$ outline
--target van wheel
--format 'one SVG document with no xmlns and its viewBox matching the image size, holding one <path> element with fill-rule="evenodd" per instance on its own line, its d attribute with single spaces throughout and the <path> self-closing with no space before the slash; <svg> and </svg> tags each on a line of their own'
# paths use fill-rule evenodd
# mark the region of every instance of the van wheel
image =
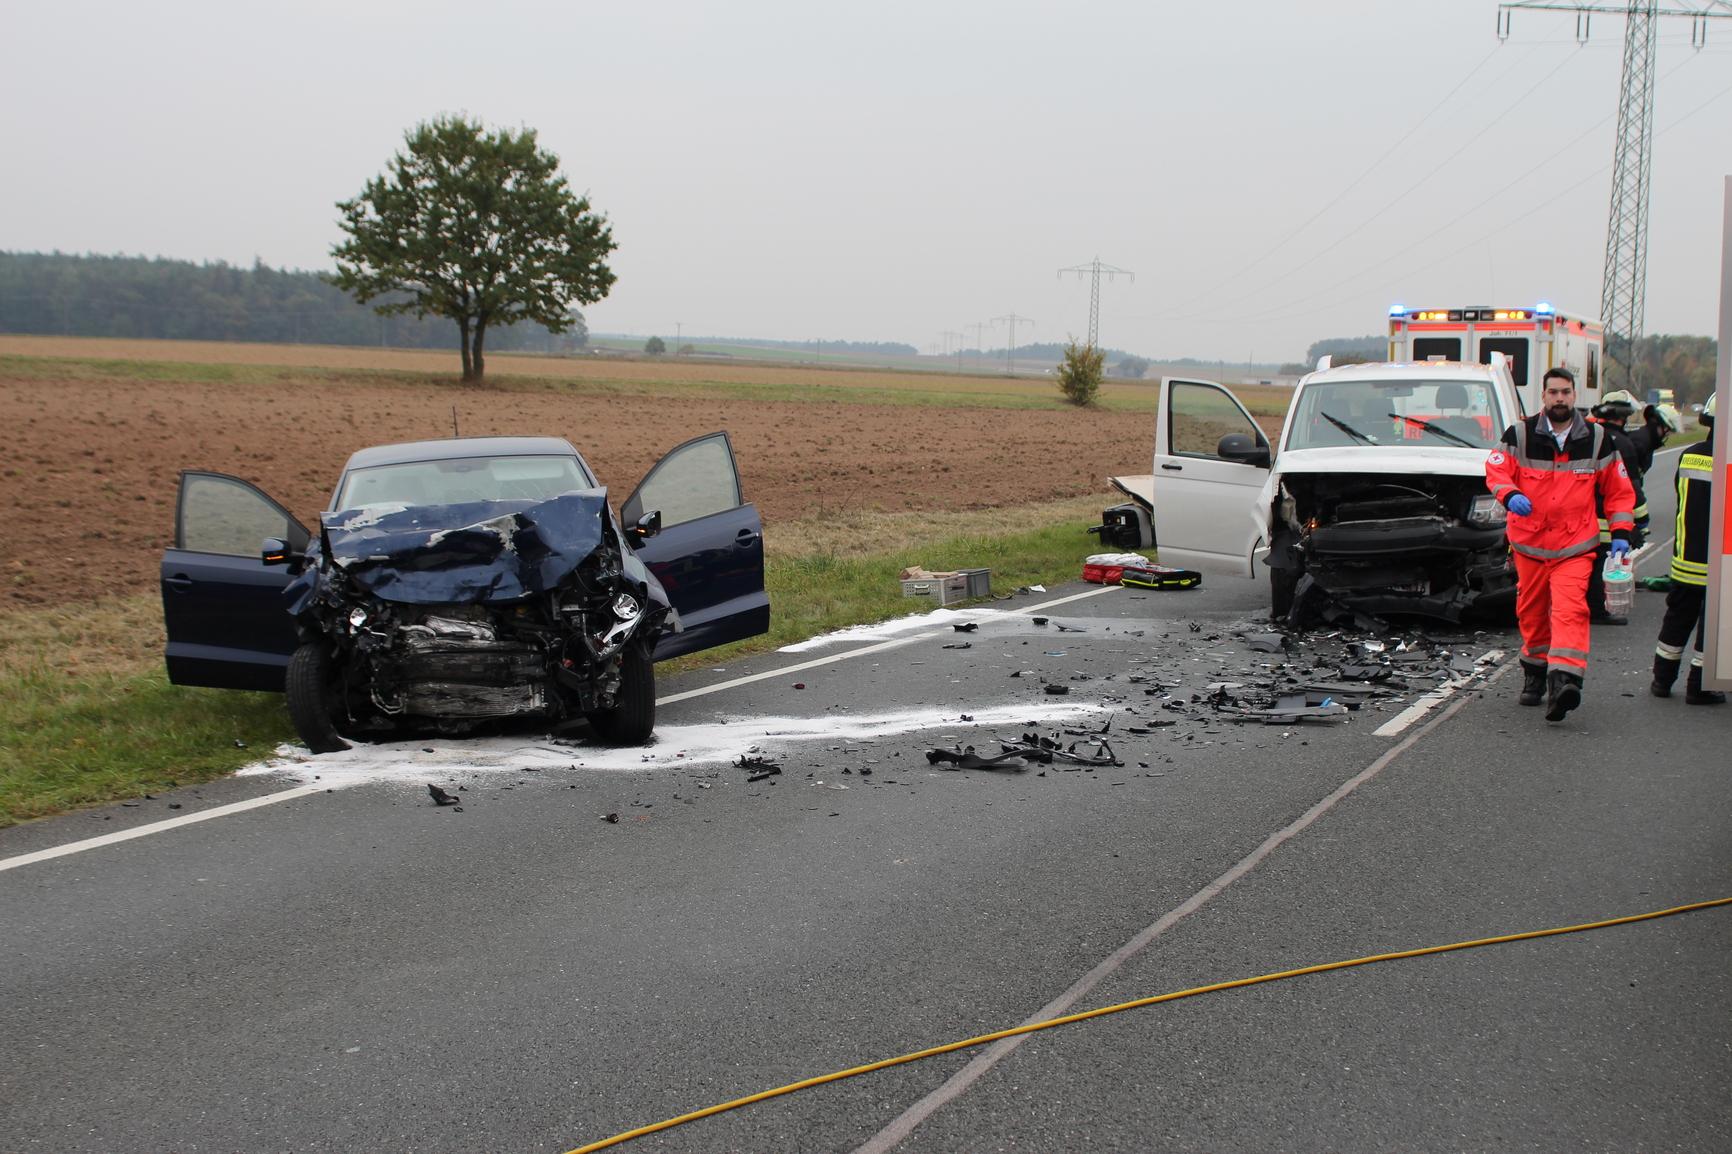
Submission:
<svg viewBox="0 0 1732 1154">
<path fill-rule="evenodd" d="M 644 646 L 638 643 L 628 645 L 622 656 L 621 681 L 614 708 L 594 712 L 588 715 L 592 730 L 602 742 L 612 745 L 639 745 L 647 741 L 654 731 L 656 700 L 653 665 Z"/>
<path fill-rule="evenodd" d="M 297 648 L 286 669 L 285 694 L 288 712 L 298 734 L 313 754 L 338 752 L 351 747 L 338 733 L 334 719 L 337 688 L 329 652 L 322 643 L 306 643 Z"/>
</svg>

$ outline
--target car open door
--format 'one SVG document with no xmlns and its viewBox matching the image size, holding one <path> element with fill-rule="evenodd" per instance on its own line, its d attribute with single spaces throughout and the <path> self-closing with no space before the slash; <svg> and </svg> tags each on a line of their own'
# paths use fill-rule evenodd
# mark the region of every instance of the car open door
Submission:
<svg viewBox="0 0 1732 1154">
<path fill-rule="evenodd" d="M 657 576 L 682 620 L 683 632 L 662 636 L 653 655 L 657 661 L 762 634 L 769 630 L 769 604 L 765 587 L 762 524 L 756 508 L 743 500 L 736 463 L 727 433 L 717 432 L 688 441 L 666 454 L 621 507 L 621 522 L 629 529 L 646 513 L 661 512 L 661 531 L 636 548 L 636 553 Z"/>
<path fill-rule="evenodd" d="M 1252 554 L 1264 532 L 1264 518 L 1258 497 L 1269 475 L 1269 442 L 1248 412 L 1230 392 L 1215 382 L 1164 377 L 1157 422 L 1151 497 L 1156 547 L 1161 564 L 1252 577 Z M 1237 450 L 1261 450 L 1263 464 L 1223 456 L 1223 439 L 1237 434 Z"/>
<path fill-rule="evenodd" d="M 282 592 L 293 576 L 288 565 L 267 566 L 262 559 L 262 544 L 268 537 L 283 541 L 294 555 L 306 552 L 310 534 L 280 504 L 246 481 L 219 473 L 184 471 L 179 485 L 174 546 L 163 553 L 161 583 L 167 641 L 165 656 L 170 682 L 181 685 L 282 691 L 286 665 L 298 642 L 294 622 L 283 603 Z"/>
</svg>

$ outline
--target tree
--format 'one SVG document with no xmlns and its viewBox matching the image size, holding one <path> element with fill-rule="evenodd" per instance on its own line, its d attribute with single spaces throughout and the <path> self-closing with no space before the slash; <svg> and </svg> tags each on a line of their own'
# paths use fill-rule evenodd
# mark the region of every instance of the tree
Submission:
<svg viewBox="0 0 1732 1154">
<path fill-rule="evenodd" d="M 1104 372 L 1104 353 L 1092 345 L 1080 346 L 1073 338 L 1065 347 L 1062 360 L 1058 368 L 1058 384 L 1067 401 L 1077 406 L 1087 406 L 1093 403 L 1101 385 Z"/>
<path fill-rule="evenodd" d="M 537 147 L 534 129 L 490 131 L 459 116 L 437 118 L 406 133 L 406 150 L 394 156 L 385 175 L 370 180 L 358 197 L 337 203 L 346 240 L 331 250 L 338 267 L 330 281 L 364 304 L 391 293 L 393 298 L 374 306 L 376 312 L 444 316 L 458 323 L 464 381 L 477 382 L 484 377 L 484 339 L 489 326 L 531 321 L 559 334 L 572 327 L 572 305 L 593 303 L 605 297 L 616 279 L 604 260 L 616 247 L 604 217 L 591 212 L 587 197 L 576 196 L 558 170 L 558 157 Z"/>
<path fill-rule="evenodd" d="M 643 351 L 649 355 L 663 355 L 666 351 L 666 345 L 663 339 L 658 336 L 653 336 L 646 340 Z"/>
<path fill-rule="evenodd" d="M 1115 375 L 1133 379 L 1143 379 L 1151 365 L 1149 360 L 1140 356 L 1124 355 L 1114 367 Z"/>
</svg>

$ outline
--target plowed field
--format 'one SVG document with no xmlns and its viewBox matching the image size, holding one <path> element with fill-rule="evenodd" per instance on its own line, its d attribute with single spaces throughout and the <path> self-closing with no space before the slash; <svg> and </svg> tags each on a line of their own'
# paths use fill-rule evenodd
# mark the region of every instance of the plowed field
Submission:
<svg viewBox="0 0 1732 1154">
<path fill-rule="evenodd" d="M 621 500 L 663 452 L 689 437 L 722 428 L 731 434 L 748 498 L 759 506 L 772 538 L 779 526 L 841 510 L 945 510 L 999 508 L 1106 491 L 1108 474 L 1148 471 L 1153 414 L 1000 406 L 963 395 L 974 389 L 1013 405 L 1029 403 L 1040 383 L 763 367 L 692 365 L 690 380 L 671 379 L 669 366 L 652 365 L 659 377 L 620 387 L 620 365 L 608 365 L 612 388 L 569 372 L 542 387 L 464 388 L 436 381 L 342 372 L 378 368 L 451 372 L 450 354 L 212 346 L 7 338 L 0 341 L 0 427 L 6 430 L 6 461 L 0 468 L 0 553 L 4 566 L 3 606 L 50 605 L 154 588 L 161 549 L 172 540 L 177 474 L 183 468 L 215 469 L 258 483 L 307 523 L 313 523 L 345 458 L 357 448 L 386 442 L 450 436 L 454 405 L 463 435 L 552 434 L 572 440 Z M 229 363 L 303 365 L 276 375 L 213 381 L 194 371 L 75 362 L 6 362 L 4 354 L 198 362 L 212 349 L 228 349 Z M 907 389 L 911 404 L 818 400 L 825 380 L 844 388 Z M 768 399 L 752 384 L 789 386 L 811 380 L 813 399 Z M 527 358 L 490 360 L 490 372 L 518 374 Z M 931 403 L 939 389 L 955 403 Z"/>
</svg>

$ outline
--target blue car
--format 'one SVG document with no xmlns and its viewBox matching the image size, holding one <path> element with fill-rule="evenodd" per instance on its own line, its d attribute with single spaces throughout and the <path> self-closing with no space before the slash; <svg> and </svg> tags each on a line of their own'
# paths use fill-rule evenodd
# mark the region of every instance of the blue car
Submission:
<svg viewBox="0 0 1732 1154">
<path fill-rule="evenodd" d="M 658 462 L 615 515 L 586 461 L 566 440 L 549 437 L 462 438 L 371 447 L 351 456 L 315 532 L 306 529 L 274 499 L 243 479 L 191 470 L 181 474 L 174 547 L 165 552 L 161 567 L 169 680 L 180 685 L 283 691 L 296 731 L 315 754 L 347 748 L 347 740 L 412 727 L 459 734 L 499 718 L 586 719 L 602 740 L 626 745 L 646 741 L 655 728 L 654 662 L 768 632 L 761 518 L 743 498 L 730 440 L 716 432 L 681 444 Z"/>
</svg>

